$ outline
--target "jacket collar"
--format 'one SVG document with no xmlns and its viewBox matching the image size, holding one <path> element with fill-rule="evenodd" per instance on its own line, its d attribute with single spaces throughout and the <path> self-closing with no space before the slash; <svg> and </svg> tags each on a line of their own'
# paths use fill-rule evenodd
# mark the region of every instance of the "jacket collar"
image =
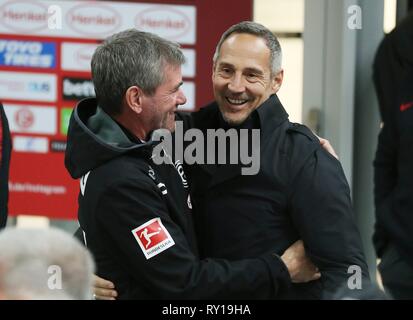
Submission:
<svg viewBox="0 0 413 320">
<path fill-rule="evenodd" d="M 254 110 L 252 114 L 258 114 L 259 124 L 259 128 L 261 131 L 263 139 L 264 138 L 273 132 L 275 128 L 279 126 L 283 122 L 288 119 L 288 115 L 281 103 L 276 94 L 269 97 L 266 101 L 255 110 Z M 222 127 L 220 117 L 221 119 L 219 108 L 216 102 L 213 102 L 193 114 L 195 127 L 201 130 L 212 129 L 217 129 Z"/>
<path fill-rule="evenodd" d="M 273 134 L 275 129 L 288 119 L 288 115 L 275 93 L 253 112 L 253 114 L 258 114 L 259 128 L 261 131 L 261 146 L 263 146 L 266 140 Z M 220 114 L 219 108 L 216 102 L 214 102 L 197 112 L 193 114 L 195 127 L 203 131 L 210 129 L 217 129 L 221 127 Z M 212 187 L 226 181 L 241 175 L 241 165 L 226 165 L 220 166 L 205 164 L 200 164 L 199 167 L 213 177 L 209 186 Z"/>
<path fill-rule="evenodd" d="M 281 125 L 284 121 L 288 119 L 288 115 L 281 103 L 276 94 L 274 94 L 261 105 L 255 111 L 258 115 L 259 120 L 260 124 L 261 134 L 262 139 L 264 140 L 274 132 L 274 129 Z"/>
</svg>

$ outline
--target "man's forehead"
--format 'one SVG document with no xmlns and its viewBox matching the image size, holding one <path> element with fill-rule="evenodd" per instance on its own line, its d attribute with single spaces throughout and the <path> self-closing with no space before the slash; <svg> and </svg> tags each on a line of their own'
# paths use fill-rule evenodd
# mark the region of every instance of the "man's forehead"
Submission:
<svg viewBox="0 0 413 320">
<path fill-rule="evenodd" d="M 269 50 L 265 39 L 257 35 L 252 34 L 248 33 L 233 33 L 226 39 L 224 41 L 221 46 L 221 48 L 225 46 L 226 47 L 230 47 L 236 45 L 240 45 L 244 44 L 247 45 L 253 43 L 259 46 L 259 49 L 263 50 L 265 49 Z"/>
<path fill-rule="evenodd" d="M 266 44 L 265 39 L 258 36 L 244 33 L 236 33 L 227 38 L 222 44 L 217 63 L 217 65 L 221 65 L 226 64 L 226 65 L 242 63 L 245 67 L 261 69 L 263 68 L 269 67 L 270 57 L 270 51 Z"/>
<path fill-rule="evenodd" d="M 225 40 L 222 44 L 219 54 L 220 57 L 228 55 L 236 57 L 243 57 L 247 58 L 249 57 L 256 58 L 264 56 L 265 57 L 270 57 L 270 50 L 267 45 L 265 39 L 262 38 L 255 35 L 247 34 L 237 34 L 232 35 Z"/>
</svg>

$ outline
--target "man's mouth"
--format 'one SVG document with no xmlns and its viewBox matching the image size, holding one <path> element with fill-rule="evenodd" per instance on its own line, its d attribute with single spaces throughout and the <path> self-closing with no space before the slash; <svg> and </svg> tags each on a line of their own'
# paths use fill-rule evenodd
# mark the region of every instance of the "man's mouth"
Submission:
<svg viewBox="0 0 413 320">
<path fill-rule="evenodd" d="M 232 105 L 242 105 L 248 102 L 248 99 L 235 99 L 227 97 L 226 98 L 227 102 L 231 104 Z"/>
</svg>

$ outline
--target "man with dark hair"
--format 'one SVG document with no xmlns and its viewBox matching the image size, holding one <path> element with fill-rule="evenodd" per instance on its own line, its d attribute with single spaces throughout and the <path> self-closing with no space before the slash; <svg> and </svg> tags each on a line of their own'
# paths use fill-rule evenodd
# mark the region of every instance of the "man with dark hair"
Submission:
<svg viewBox="0 0 413 320">
<path fill-rule="evenodd" d="M 355 221 L 350 196 L 350 190 L 339 162 L 321 147 L 317 138 L 304 126 L 289 122 L 288 116 L 276 94 L 282 85 L 283 76 L 281 47 L 273 33 L 256 22 L 244 21 L 231 27 L 223 34 L 214 54 L 212 82 L 216 101 L 193 115 L 192 126 L 199 128 L 204 132 L 210 128 L 259 129 L 261 133 L 261 146 L 258 150 L 261 160 L 259 173 L 255 175 L 242 175 L 241 166 L 228 164 L 220 165 L 196 164 L 186 168 L 193 187 L 192 194 L 197 231 L 203 256 L 237 259 L 255 255 L 268 249 L 268 243 L 276 243 L 280 253 L 297 239 L 303 240 L 308 256 L 321 271 L 322 277 L 318 280 L 307 284 L 293 285 L 289 293 L 279 298 L 328 298 L 348 281 L 350 266 L 357 266 L 364 281 L 368 283 L 368 270 L 365 261 L 360 236 Z M 229 220 L 234 230 L 228 234 L 225 226 Z"/>
<path fill-rule="evenodd" d="M 187 188 L 183 182 L 184 177 L 172 163 L 157 164 L 156 157 L 160 156 L 152 152 L 157 143 L 154 138 L 155 131 L 160 128 L 173 131 L 175 127 L 175 110 L 187 100 L 181 89 L 182 81 L 181 66 L 184 62 L 184 56 L 176 43 L 161 38 L 153 34 L 131 29 L 113 35 L 97 48 L 92 58 L 92 77 L 97 99 L 85 99 L 75 108 L 70 121 L 65 159 L 65 165 L 73 178 L 80 178 L 79 210 L 78 215 L 85 243 L 94 255 L 97 265 L 97 274 L 116 283 L 120 298 L 128 299 L 270 298 L 286 290 L 291 282 L 306 282 L 321 277 L 314 266 L 305 256 L 302 243 L 297 240 L 279 256 L 270 249 L 258 255 L 235 261 L 216 259 L 199 260 L 192 222 L 191 203 Z"/>
<path fill-rule="evenodd" d="M 9 166 L 10 159 L 11 153 L 11 141 L 9 128 L 8 123 L 4 109 L 2 104 L 0 102 L 0 228 L 5 227 L 7 221 L 8 209 L 8 188 Z"/>
</svg>

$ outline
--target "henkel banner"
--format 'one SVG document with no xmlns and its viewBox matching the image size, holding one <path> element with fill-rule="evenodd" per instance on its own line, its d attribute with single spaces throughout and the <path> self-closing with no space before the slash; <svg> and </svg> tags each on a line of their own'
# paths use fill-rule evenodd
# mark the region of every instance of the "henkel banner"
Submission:
<svg viewBox="0 0 413 320">
<path fill-rule="evenodd" d="M 11 130 L 13 147 L 9 181 L 9 215 L 26 214 L 71 219 L 77 218 L 77 199 L 80 181 L 71 179 L 64 166 L 64 156 L 69 120 L 73 109 L 79 100 L 95 95 L 91 74 L 90 64 L 95 49 L 103 39 L 119 31 L 132 28 L 154 33 L 180 44 L 187 62 L 182 66 L 183 83 L 182 88 L 188 102 L 178 110 L 193 111 L 213 99 L 211 81 L 212 59 L 215 46 L 224 30 L 234 23 L 251 18 L 252 0 L 173 0 L 110 1 L 0 0 L 0 100 L 4 106 Z"/>
<path fill-rule="evenodd" d="M 134 27 L 143 31 L 151 32 L 183 44 L 196 44 L 196 8 L 192 6 L 172 5 L 160 5 L 137 3 L 82 1 L 52 1 L 12 0 L 10 1 L 2 1 L 0 8 L 0 33 L 15 34 L 23 33 L 31 35 L 68 37 L 73 38 L 82 38 L 101 39 L 119 31 Z"/>
</svg>

